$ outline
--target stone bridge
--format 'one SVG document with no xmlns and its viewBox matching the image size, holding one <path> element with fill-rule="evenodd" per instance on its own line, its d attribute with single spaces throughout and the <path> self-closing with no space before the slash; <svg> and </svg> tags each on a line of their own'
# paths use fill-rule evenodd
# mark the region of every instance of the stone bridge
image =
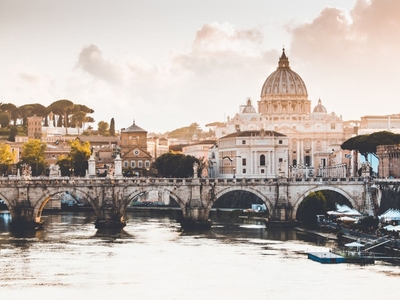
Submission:
<svg viewBox="0 0 400 300">
<path fill-rule="evenodd" d="M 312 192 L 323 190 L 330 190 L 345 196 L 354 208 L 373 215 L 373 207 L 378 205 L 376 197 L 373 199 L 371 191 L 374 187 L 374 182 L 360 178 L 317 178 L 237 179 L 215 179 L 193 178 L 188 179 L 154 178 L 71 178 L 59 177 L 61 178 L 0 179 L 0 197 L 8 206 L 12 219 L 12 225 L 19 226 L 38 226 L 41 222 L 42 210 L 53 195 L 66 192 L 76 195 L 90 203 L 94 209 L 97 219 L 95 224 L 97 228 L 106 227 L 123 227 L 125 223 L 124 214 L 129 203 L 140 194 L 155 191 L 166 193 L 178 203 L 183 214 L 182 226 L 210 226 L 209 219 L 209 213 L 214 203 L 224 194 L 237 191 L 246 191 L 256 195 L 265 203 L 269 213 L 270 220 L 287 221 L 295 221 L 298 208 L 302 201 Z"/>
</svg>

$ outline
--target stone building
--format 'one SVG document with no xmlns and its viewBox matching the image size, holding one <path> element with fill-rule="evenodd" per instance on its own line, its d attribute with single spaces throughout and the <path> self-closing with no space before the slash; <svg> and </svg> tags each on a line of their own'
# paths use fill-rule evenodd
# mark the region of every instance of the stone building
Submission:
<svg viewBox="0 0 400 300">
<path fill-rule="evenodd" d="M 135 120 L 130 127 L 121 129 L 119 144 L 121 155 L 122 162 L 122 166 L 125 170 L 129 168 L 134 171 L 136 175 L 143 176 L 147 176 L 149 170 L 151 166 L 152 158 L 150 154 L 147 150 L 147 131 L 136 125 Z"/>
<path fill-rule="evenodd" d="M 383 131 L 387 131 L 398 134 L 400 133 L 400 114 L 394 114 L 390 115 L 370 115 L 362 116 L 361 119 L 358 134 L 362 135 L 363 134 L 370 134 L 376 132 Z"/>
<path fill-rule="evenodd" d="M 42 117 L 34 115 L 35 116 L 27 117 L 27 122 L 28 138 L 41 139 L 42 135 Z"/>
<path fill-rule="evenodd" d="M 379 159 L 378 173 L 381 178 L 389 178 L 391 177 L 396 178 L 400 178 L 400 145 L 382 145 L 377 147 L 377 155 Z"/>
<path fill-rule="evenodd" d="M 164 138 L 152 137 L 147 139 L 147 149 L 148 153 L 152 156 L 152 160 L 153 162 L 160 156 L 164 154 L 169 152 L 169 143 L 168 139 Z"/>
<path fill-rule="evenodd" d="M 265 130 L 265 132 L 278 132 L 286 136 L 288 140 L 288 154 L 286 159 L 290 168 L 306 167 L 311 170 L 326 166 L 343 165 L 348 162 L 349 152 L 341 150 L 340 145 L 346 140 L 354 135 L 353 123 L 344 121 L 333 112 L 329 113 L 319 98 L 316 106 L 311 111 L 311 102 L 308 98 L 307 88 L 301 77 L 290 68 L 289 61 L 284 49 L 279 60 L 277 70 L 270 74 L 265 81 L 261 89 L 261 93 L 257 112 L 251 103 L 251 99 L 247 99 L 246 105 L 241 106 L 239 112 L 232 118 L 228 118 L 227 122 L 216 125 L 213 129 L 218 139 L 236 132 Z M 317 171 L 312 171 L 315 176 Z"/>
<path fill-rule="evenodd" d="M 204 177 L 210 177 L 208 173 L 208 157 L 209 149 L 215 145 L 217 141 L 211 140 L 205 140 L 199 142 L 186 145 L 185 144 L 182 148 L 182 153 L 185 155 L 189 155 L 199 159 L 200 163 L 200 164 L 204 164 L 202 167 L 202 171 L 201 176 Z"/>
<path fill-rule="evenodd" d="M 272 178 L 288 176 L 288 138 L 283 134 L 273 131 L 267 131 L 263 130 L 243 131 L 238 131 L 223 137 L 218 140 L 217 147 L 210 148 L 209 170 L 209 174 L 215 174 L 215 177 L 226 178 L 233 178 L 237 177 L 242 178 L 258 178 L 263 177 L 268 178 Z"/>
</svg>

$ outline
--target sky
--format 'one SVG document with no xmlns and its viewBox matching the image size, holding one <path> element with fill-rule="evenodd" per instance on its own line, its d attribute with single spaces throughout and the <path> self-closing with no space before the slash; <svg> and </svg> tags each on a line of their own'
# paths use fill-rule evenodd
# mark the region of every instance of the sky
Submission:
<svg viewBox="0 0 400 300">
<path fill-rule="evenodd" d="M 244 1 L 230 0 L 141 0 L 71 0 L 65 1 L 43 0 L 0 0 L 0 102 L 19 106 L 30 103 L 39 103 L 46 106 L 59 99 L 69 99 L 75 103 L 87 105 L 95 111 L 92 115 L 96 122 L 92 125 L 96 130 L 98 121 L 109 122 L 114 117 L 116 130 L 130 126 L 133 122 L 149 132 L 163 133 L 197 122 L 203 129 L 207 123 L 226 121 L 227 117 L 233 117 L 249 97 L 256 109 L 262 86 L 269 74 L 276 70 L 283 46 L 293 71 L 301 76 L 306 85 L 313 109 L 320 98 L 329 113 L 334 112 L 345 120 L 356 119 L 366 115 L 383 115 L 400 113 L 400 1 L 396 0 L 248 0 Z"/>
</svg>

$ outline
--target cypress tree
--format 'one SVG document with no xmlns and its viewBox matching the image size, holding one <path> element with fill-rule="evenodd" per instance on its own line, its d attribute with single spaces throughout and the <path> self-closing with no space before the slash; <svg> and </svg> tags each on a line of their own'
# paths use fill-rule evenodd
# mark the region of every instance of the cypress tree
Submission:
<svg viewBox="0 0 400 300">
<path fill-rule="evenodd" d="M 115 136 L 115 122 L 113 117 L 110 122 L 110 126 L 109 131 L 110 136 Z"/>
</svg>

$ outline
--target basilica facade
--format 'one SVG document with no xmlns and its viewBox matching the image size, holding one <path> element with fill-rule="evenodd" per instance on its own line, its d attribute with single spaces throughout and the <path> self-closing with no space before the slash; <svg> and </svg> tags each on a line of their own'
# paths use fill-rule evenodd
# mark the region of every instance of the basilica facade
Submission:
<svg viewBox="0 0 400 300">
<path fill-rule="evenodd" d="M 343 142 L 357 133 L 351 121 L 344 121 L 333 112 L 328 112 L 319 99 L 312 110 L 312 101 L 308 99 L 307 87 L 301 77 L 291 69 L 288 58 L 283 48 L 282 54 L 279 60 L 277 69 L 267 77 L 261 89 L 260 99 L 257 103 L 258 112 L 254 107 L 250 98 L 246 104 L 240 107 L 240 111 L 233 117 L 228 119 L 225 123 L 221 123 L 214 127 L 215 134 L 219 141 L 223 141 L 225 136 L 240 132 L 257 131 L 260 137 L 260 132 L 273 132 L 281 134 L 287 137 L 287 146 L 286 156 L 282 159 L 287 163 L 286 167 L 290 170 L 305 168 L 310 171 L 310 176 L 318 176 L 318 172 L 321 168 L 342 166 L 347 169 L 345 174 L 351 176 L 353 171 L 348 166 L 354 166 L 353 158 L 348 152 L 342 151 L 340 147 Z M 274 176 L 278 176 L 279 164 L 274 153 L 269 150 L 269 157 L 274 157 L 274 161 L 265 162 L 271 166 L 269 172 L 275 171 Z M 218 164 L 222 166 L 226 163 L 220 159 Z M 252 170 L 260 169 L 259 163 Z M 253 160 L 260 162 L 260 157 Z M 231 167 L 237 170 L 237 166 Z M 240 149 L 243 154 L 244 149 Z M 252 153 L 248 153 L 251 158 Z M 249 147 L 248 151 L 252 151 Z"/>
</svg>

